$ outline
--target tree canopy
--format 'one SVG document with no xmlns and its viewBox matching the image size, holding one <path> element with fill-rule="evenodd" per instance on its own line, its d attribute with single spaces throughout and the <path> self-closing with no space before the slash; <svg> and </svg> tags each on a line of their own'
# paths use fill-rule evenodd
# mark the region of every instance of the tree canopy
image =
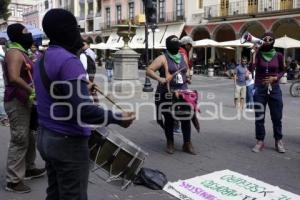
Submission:
<svg viewBox="0 0 300 200">
<path fill-rule="evenodd" d="M 3 18 L 4 20 L 8 20 L 7 19 L 10 15 L 10 13 L 8 9 L 8 5 L 9 5 L 11 0 L 1 0 L 0 7 L 0 19 Z"/>
</svg>

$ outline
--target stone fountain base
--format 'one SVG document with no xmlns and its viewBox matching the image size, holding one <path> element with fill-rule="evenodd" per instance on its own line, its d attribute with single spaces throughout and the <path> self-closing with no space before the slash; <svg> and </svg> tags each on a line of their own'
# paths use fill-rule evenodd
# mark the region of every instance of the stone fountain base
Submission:
<svg viewBox="0 0 300 200">
<path fill-rule="evenodd" d="M 133 94 L 131 93 L 140 93 L 142 90 L 142 85 L 140 81 L 139 82 L 138 64 L 138 60 L 140 56 L 140 54 L 139 54 L 133 50 L 128 48 L 126 48 L 116 52 L 114 55 L 114 80 L 113 87 L 112 89 L 116 92 Z"/>
</svg>

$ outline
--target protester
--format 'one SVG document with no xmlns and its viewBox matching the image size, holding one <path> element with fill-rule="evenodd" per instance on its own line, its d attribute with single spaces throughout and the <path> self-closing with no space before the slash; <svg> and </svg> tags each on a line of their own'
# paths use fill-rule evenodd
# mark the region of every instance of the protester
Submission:
<svg viewBox="0 0 300 200">
<path fill-rule="evenodd" d="M 193 40 L 190 36 L 185 36 L 180 39 L 180 43 L 181 47 L 179 48 L 179 52 L 183 57 L 184 55 L 184 59 L 187 60 L 189 68 L 189 72 L 190 72 L 189 76 L 189 80 L 191 80 L 193 73 L 193 65 L 191 60 L 189 54 L 193 46 L 194 41 Z M 174 120 L 174 134 L 182 134 L 180 126 L 180 122 L 178 120 Z"/>
<path fill-rule="evenodd" d="M 3 76 L 3 72 L 2 63 L 4 63 L 5 53 L 5 48 L 6 42 L 7 42 L 5 38 L 0 38 L 0 121 L 1 125 L 5 126 L 9 126 L 9 122 L 7 116 L 7 115 L 4 108 L 4 92 L 5 88 Z"/>
<path fill-rule="evenodd" d="M 91 133 L 91 129 L 83 125 L 85 124 L 106 125 L 114 123 L 126 128 L 131 124 L 135 117 L 133 113 L 129 112 L 121 113 L 116 114 L 109 110 L 105 110 L 93 103 L 89 94 L 88 81 L 86 78 L 86 73 L 77 55 L 83 45 L 75 16 L 71 13 L 63 9 L 51 9 L 45 15 L 42 22 L 43 29 L 50 40 L 49 47 L 42 58 L 36 65 L 36 70 L 34 74 L 34 81 L 36 89 L 39 121 L 40 127 L 38 135 L 38 149 L 43 159 L 45 160 L 48 177 L 47 200 L 60 199 L 71 199 L 86 200 L 89 170 L 89 158 L 88 139 Z M 66 83 L 53 86 L 53 91 L 50 91 L 51 85 L 57 81 Z M 54 106 L 56 102 L 68 106 Z M 60 99 L 55 98 L 53 94 L 58 95 Z"/>
<path fill-rule="evenodd" d="M 282 140 L 283 135 L 282 132 L 282 116 L 283 108 L 282 93 L 279 84 L 279 79 L 283 76 L 285 72 L 284 67 L 284 62 L 283 55 L 275 50 L 273 46 L 275 42 L 275 38 L 272 32 L 267 32 L 261 37 L 264 43 L 260 49 L 255 48 L 255 50 L 253 55 L 252 66 L 250 67 L 251 71 L 256 70 L 255 81 L 255 91 L 254 95 L 255 111 L 255 129 L 257 142 L 252 151 L 257 153 L 264 149 L 265 129 L 265 115 L 266 107 L 267 103 L 269 106 L 271 118 L 273 125 L 273 130 L 275 142 L 275 146 L 276 150 L 280 153 L 285 153 L 285 149 Z"/>
<path fill-rule="evenodd" d="M 175 92 L 180 89 L 184 90 L 188 88 L 187 81 L 189 77 L 187 60 L 179 53 L 179 49 L 180 45 L 179 40 L 175 35 L 171 35 L 166 39 L 166 43 L 167 51 L 162 55 L 156 58 L 147 69 L 147 75 L 152 78 L 159 82 L 156 92 L 156 97 L 155 102 L 158 108 L 158 114 L 160 118 L 162 113 L 164 118 L 164 122 L 162 126 L 164 127 L 165 134 L 167 141 L 167 153 L 172 154 L 174 153 L 174 137 L 173 133 L 174 125 L 174 117 L 172 114 L 170 102 L 170 92 Z M 183 151 L 194 155 L 196 154 L 192 145 L 191 140 L 191 124 L 189 119 L 178 119 L 180 120 L 184 143 L 183 146 Z M 159 75 L 155 72 L 159 70 Z"/>
<path fill-rule="evenodd" d="M 234 94 L 234 103 L 236 108 L 239 109 L 243 110 L 244 108 L 244 104 L 246 97 L 246 87 L 247 69 L 247 58 L 243 57 L 240 65 L 237 66 L 234 73 L 234 83 L 235 87 Z"/>
<path fill-rule="evenodd" d="M 7 32 L 8 36 L 11 42 L 8 47 L 9 47 L 5 57 L 4 72 L 4 77 L 7 82 L 5 86 L 4 106 L 9 119 L 10 125 L 11 138 L 8 151 L 6 182 L 7 180 L 6 190 L 21 193 L 30 192 L 31 189 L 23 183 L 23 179 L 29 179 L 39 177 L 45 175 L 45 169 L 37 169 L 34 163 L 36 156 L 35 139 L 32 131 L 30 131 L 30 120 L 32 101 L 35 95 L 34 89 L 32 87 L 32 80 L 30 79 L 31 75 L 32 63 L 28 56 L 27 51 L 31 46 L 33 42 L 32 34 L 28 32 L 24 26 L 18 23 L 8 25 Z"/>
<path fill-rule="evenodd" d="M 112 59 L 111 55 L 109 55 L 105 62 L 105 66 L 107 78 L 108 78 L 108 82 L 111 82 L 112 80 L 113 75 L 114 63 Z"/>
<path fill-rule="evenodd" d="M 181 48 L 180 46 L 179 51 L 179 53 L 183 55 L 187 61 L 188 62 L 189 70 L 189 77 L 191 80 L 193 73 L 193 64 L 191 59 L 190 61 L 190 56 L 189 56 L 192 49 L 194 43 L 193 39 L 189 36 L 185 36 L 180 39 Z"/>
</svg>

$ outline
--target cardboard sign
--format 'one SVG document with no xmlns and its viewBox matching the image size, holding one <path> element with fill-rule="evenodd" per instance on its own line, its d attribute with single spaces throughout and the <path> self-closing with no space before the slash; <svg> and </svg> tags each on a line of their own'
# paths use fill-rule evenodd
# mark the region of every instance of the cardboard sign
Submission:
<svg viewBox="0 0 300 200">
<path fill-rule="evenodd" d="M 281 189 L 279 187 L 271 185 L 250 177 L 228 170 L 223 170 L 185 180 L 181 180 L 172 183 L 168 182 L 164 188 L 165 191 L 181 200 L 300 200 L 300 196 Z"/>
</svg>

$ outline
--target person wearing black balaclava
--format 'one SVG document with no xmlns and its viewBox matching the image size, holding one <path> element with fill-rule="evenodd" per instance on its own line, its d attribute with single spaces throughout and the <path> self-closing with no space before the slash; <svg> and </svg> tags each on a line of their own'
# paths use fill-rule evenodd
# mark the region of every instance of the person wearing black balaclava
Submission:
<svg viewBox="0 0 300 200">
<path fill-rule="evenodd" d="M 188 87 L 188 63 L 186 59 L 179 53 L 180 43 L 178 37 L 174 35 L 170 35 L 166 40 L 166 46 L 167 50 L 164 54 L 156 58 L 147 69 L 147 75 L 153 79 L 158 81 L 158 85 L 155 96 L 156 96 L 155 100 L 158 122 L 164 129 L 165 134 L 167 141 L 166 153 L 173 154 L 175 149 L 174 146 L 174 137 L 173 133 L 174 125 L 174 117 L 170 110 L 171 105 L 169 104 L 170 100 L 168 96 L 169 92 L 176 92 L 176 90 L 186 90 Z M 181 123 L 181 127 L 183 135 L 184 144 L 183 145 L 183 151 L 194 155 L 196 154 L 192 145 L 191 140 L 191 121 L 187 119 L 179 119 Z M 161 118 L 163 115 L 164 123 Z M 159 74 L 155 73 L 159 70 Z"/>
<path fill-rule="evenodd" d="M 23 193 L 30 192 L 30 187 L 26 186 L 23 182 L 24 179 L 29 179 L 39 177 L 45 175 L 45 169 L 37 169 L 34 163 L 36 155 L 35 142 L 33 133 L 30 129 L 31 108 L 35 93 L 32 87 L 31 73 L 33 64 L 29 58 L 27 52 L 33 42 L 32 36 L 22 24 L 15 23 L 8 26 L 7 31 L 8 36 L 11 41 L 8 46 L 8 50 L 6 54 L 3 68 L 4 70 L 5 87 L 4 106 L 9 119 L 10 125 L 11 138 L 8 151 L 6 182 L 7 180 L 6 190 L 19 193 Z"/>
<path fill-rule="evenodd" d="M 265 132 L 265 119 L 266 105 L 268 104 L 270 111 L 271 118 L 273 125 L 273 136 L 275 140 L 275 149 L 280 153 L 285 153 L 285 149 L 283 145 L 282 138 L 283 137 L 282 130 L 282 118 L 283 106 L 282 93 L 280 88 L 279 83 L 280 78 L 284 75 L 285 71 L 284 61 L 283 56 L 281 53 L 275 51 L 274 46 L 275 38 L 272 32 L 267 32 L 262 36 L 263 44 L 259 49 L 255 47 L 252 59 L 252 63 L 250 66 L 250 71 L 255 70 L 256 74 L 255 79 L 255 84 L 254 88 L 255 90 L 254 97 L 255 119 L 255 128 L 256 138 L 257 142 L 252 151 L 257 153 L 263 150 L 264 146 Z"/>
<path fill-rule="evenodd" d="M 50 40 L 49 47 L 41 58 L 36 64 L 36 70 L 34 74 L 34 82 L 36 90 L 37 109 L 40 127 L 37 139 L 37 144 L 39 152 L 46 163 L 46 168 L 48 177 L 47 200 L 66 199 L 87 200 L 88 196 L 87 193 L 89 169 L 89 155 L 88 140 L 92 130 L 86 124 L 106 126 L 107 124 L 114 123 L 126 128 L 130 125 L 135 118 L 134 112 L 116 113 L 109 110 L 105 110 L 92 102 L 88 87 L 88 81 L 86 77 L 86 72 L 80 60 L 77 56 L 83 44 L 80 34 L 75 16 L 70 12 L 63 9 L 51 9 L 45 15 L 42 22 L 43 29 Z M 61 83 L 58 88 L 55 85 L 51 91 L 51 85 L 58 81 Z M 57 103 L 66 105 L 68 106 L 53 106 Z M 52 91 L 55 92 L 59 91 L 55 97 Z M 56 96 L 64 96 L 58 100 Z"/>
</svg>

